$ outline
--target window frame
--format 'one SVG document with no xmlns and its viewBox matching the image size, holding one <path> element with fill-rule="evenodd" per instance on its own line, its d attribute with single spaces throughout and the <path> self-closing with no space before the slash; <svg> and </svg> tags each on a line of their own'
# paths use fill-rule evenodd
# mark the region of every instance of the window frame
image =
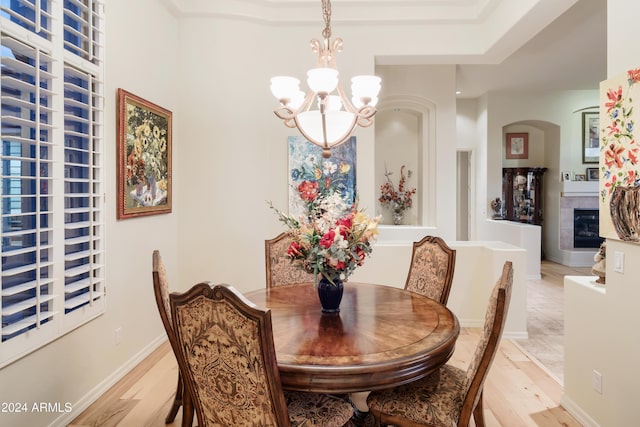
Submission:
<svg viewBox="0 0 640 427">
<path fill-rule="evenodd" d="M 2 146 L 0 170 L 2 177 L 2 226 L 0 230 L 2 241 L 2 268 L 0 276 L 0 314 L 2 318 L 2 336 L 0 340 L 0 368 L 30 353 L 104 313 L 106 309 L 106 235 L 104 161 L 105 154 L 104 137 L 104 0 L 13 0 L 0 10 L 1 57 L 15 67 L 15 75 L 22 79 L 2 80 Z M 27 328 L 16 325 L 28 316 L 21 303 L 28 298 L 21 285 L 34 297 L 33 308 L 34 323 Z M 39 58 L 49 61 L 49 68 L 44 69 L 39 59 L 33 59 L 33 68 L 27 62 L 32 58 L 16 55 L 17 50 L 4 47 L 14 41 Z M 33 200 L 34 212 L 25 211 L 25 191 Z M 34 280 L 28 283 L 20 275 L 33 266 Z M 4 126 L 12 120 L 20 136 L 12 138 L 8 132 L 15 127 Z M 8 112 L 30 117 L 22 121 L 6 117 Z M 10 191 L 19 191 L 14 200 L 4 193 L 6 182 Z M 7 10 L 18 5 L 27 17 Z M 33 244 L 24 234 L 34 229 Z M 75 39 L 69 41 L 67 35 L 71 24 Z M 7 211 L 6 203 L 12 204 L 16 213 Z M 29 22 L 31 9 L 35 13 L 31 26 Z M 32 129 L 28 138 L 24 135 L 26 127 Z M 29 73 L 42 77 L 31 80 Z M 11 172 L 4 165 L 14 168 Z"/>
</svg>

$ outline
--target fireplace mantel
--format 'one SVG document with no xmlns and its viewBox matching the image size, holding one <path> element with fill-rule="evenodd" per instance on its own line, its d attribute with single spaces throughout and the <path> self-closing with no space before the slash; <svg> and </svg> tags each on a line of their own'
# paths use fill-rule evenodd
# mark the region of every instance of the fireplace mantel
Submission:
<svg viewBox="0 0 640 427">
<path fill-rule="evenodd" d="M 561 197 L 590 197 L 597 196 L 599 188 L 598 185 L 599 181 L 563 181 L 561 189 Z"/>
</svg>

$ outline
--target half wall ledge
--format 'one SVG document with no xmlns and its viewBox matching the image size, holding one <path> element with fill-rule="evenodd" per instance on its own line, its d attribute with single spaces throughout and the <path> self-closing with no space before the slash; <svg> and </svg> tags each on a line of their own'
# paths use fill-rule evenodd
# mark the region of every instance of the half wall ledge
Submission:
<svg viewBox="0 0 640 427">
<path fill-rule="evenodd" d="M 500 276 L 505 261 L 512 261 L 514 269 L 514 281 L 510 306 L 503 337 L 513 339 L 527 339 L 527 276 L 526 271 L 527 253 L 525 249 L 499 241 L 447 241 L 448 246 L 456 250 L 456 262 L 450 297 L 447 305 L 457 316 L 462 327 L 482 327 L 491 290 Z M 366 282 L 398 287 L 404 287 L 410 264 L 413 240 L 399 241 L 379 241 L 375 243 L 371 257 L 349 278 L 355 282 Z M 416 242 L 430 232 L 421 227 L 421 233 L 415 240 Z"/>
</svg>

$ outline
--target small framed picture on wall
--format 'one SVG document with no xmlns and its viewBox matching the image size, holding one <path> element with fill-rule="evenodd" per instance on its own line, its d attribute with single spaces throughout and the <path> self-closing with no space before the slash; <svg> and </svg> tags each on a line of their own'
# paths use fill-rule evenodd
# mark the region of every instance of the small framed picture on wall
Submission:
<svg viewBox="0 0 640 427">
<path fill-rule="evenodd" d="M 528 159 L 528 133 L 506 133 L 506 159 Z"/>
<path fill-rule="evenodd" d="M 583 163 L 599 163 L 599 113 L 597 112 L 582 112 L 582 149 Z"/>
</svg>

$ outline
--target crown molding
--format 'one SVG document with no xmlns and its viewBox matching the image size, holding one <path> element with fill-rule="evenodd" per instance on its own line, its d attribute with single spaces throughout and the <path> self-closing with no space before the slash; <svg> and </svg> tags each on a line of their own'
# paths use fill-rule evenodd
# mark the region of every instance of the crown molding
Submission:
<svg viewBox="0 0 640 427">
<path fill-rule="evenodd" d="M 332 21 L 346 23 L 379 24 L 425 23 L 458 24 L 483 22 L 506 0 L 333 0 L 332 5 Z M 174 15 L 188 17 L 207 16 L 231 18 L 270 24 L 298 24 L 317 23 L 321 14 L 320 2 L 315 0 L 161 0 Z M 523 5 L 546 0 L 529 0 L 519 3 Z"/>
</svg>

